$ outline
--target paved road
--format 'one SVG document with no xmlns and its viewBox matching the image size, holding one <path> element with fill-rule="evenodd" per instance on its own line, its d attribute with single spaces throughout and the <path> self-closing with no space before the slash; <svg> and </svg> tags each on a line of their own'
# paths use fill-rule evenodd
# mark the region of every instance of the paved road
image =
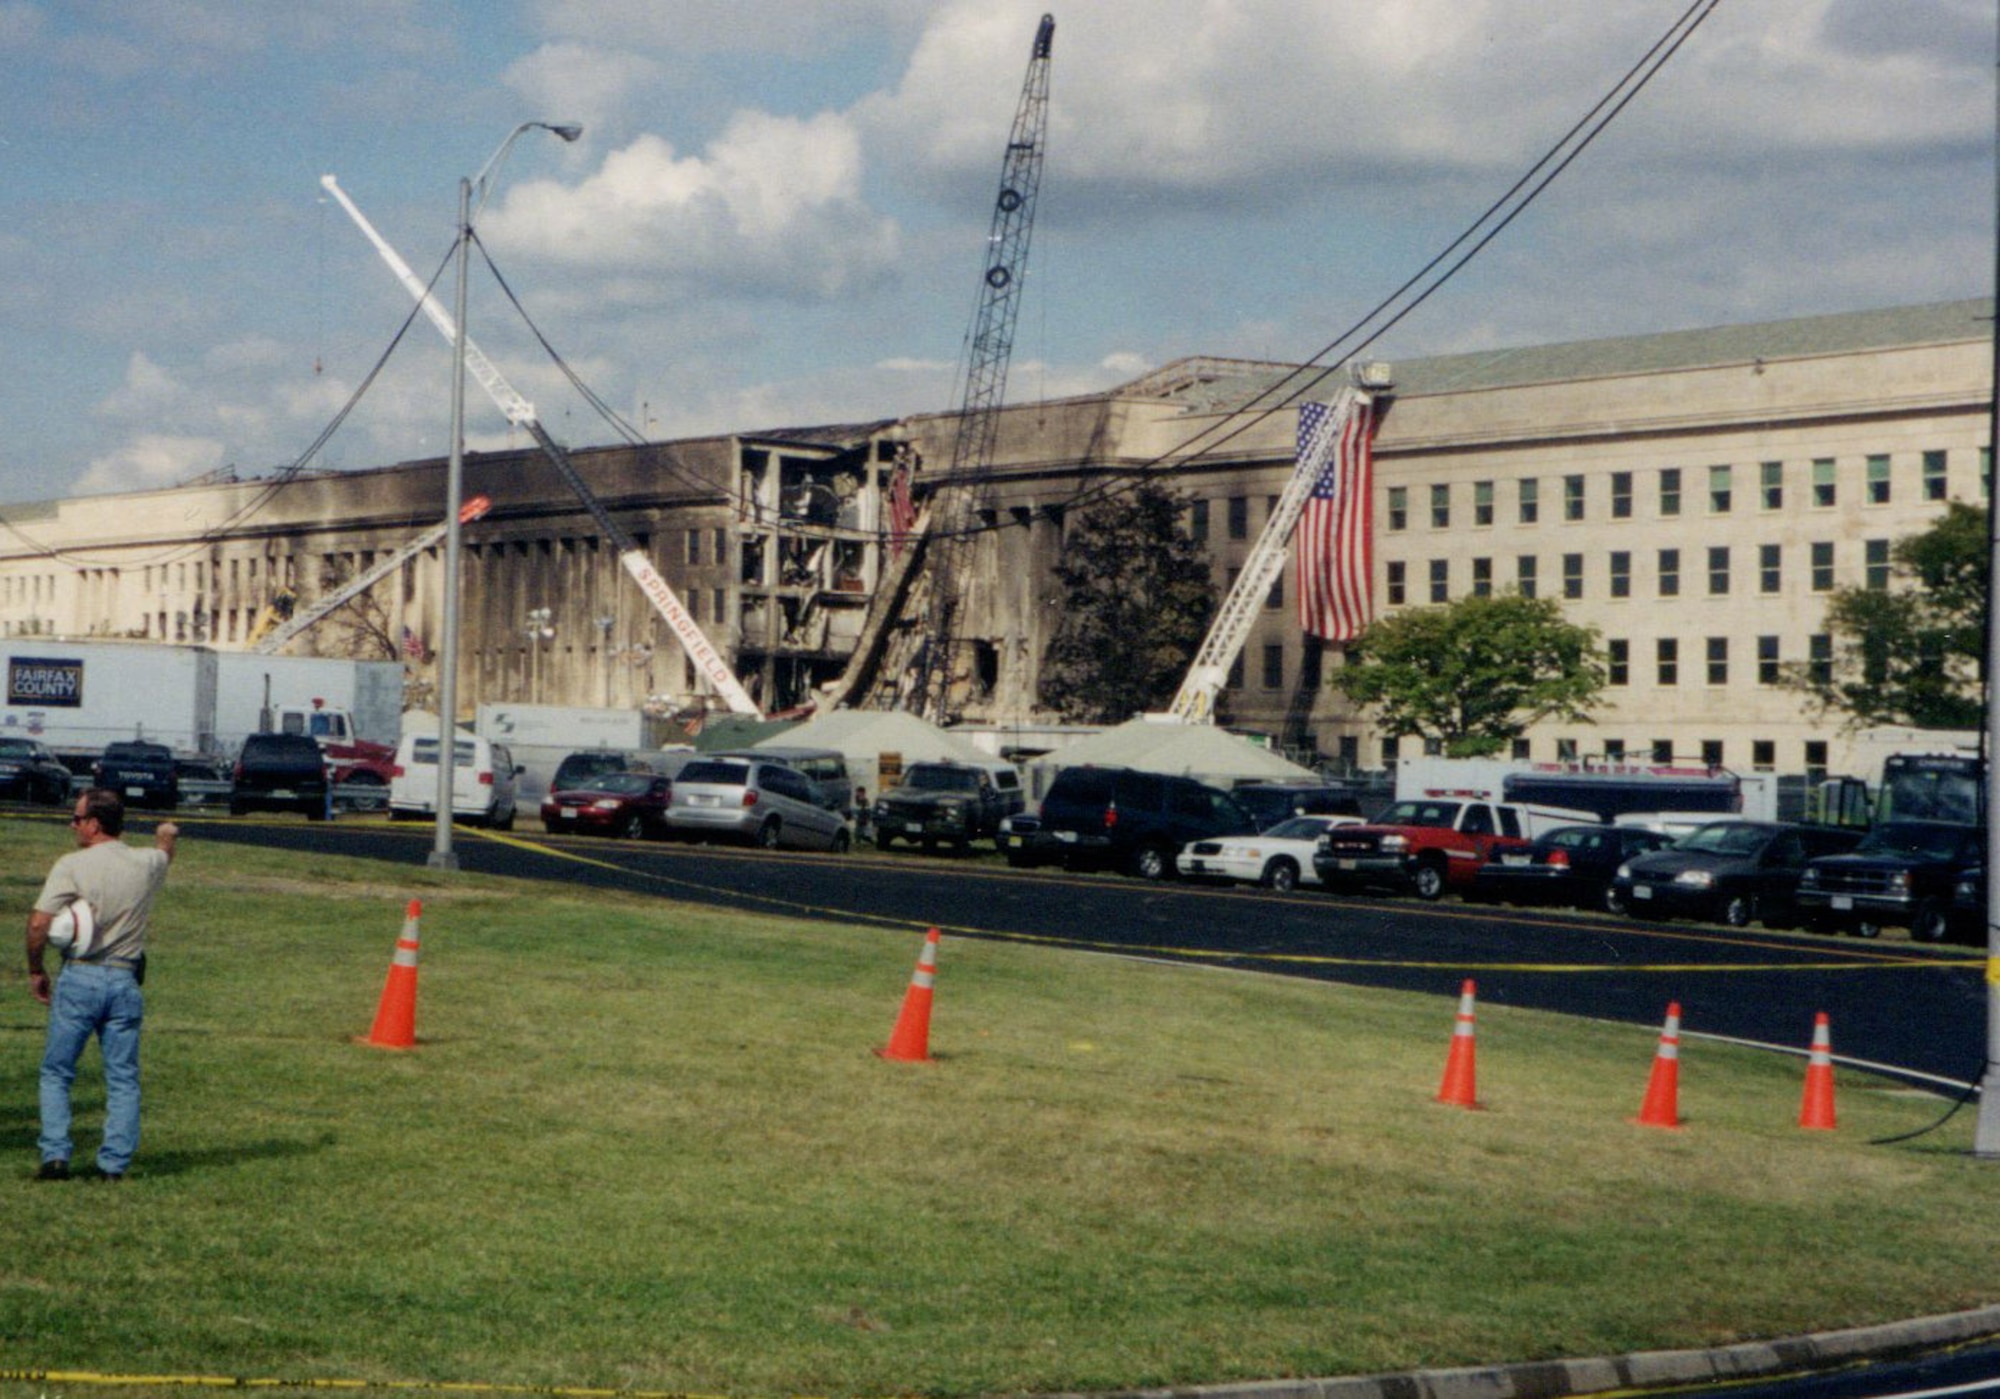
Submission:
<svg viewBox="0 0 2000 1399">
<path fill-rule="evenodd" d="M 1455 995 L 1463 978 L 1476 978 L 1481 1000 L 1657 1026 L 1669 1001 L 1681 1002 L 1685 1035 L 1716 1034 L 1803 1050 L 1817 1010 L 1830 1013 L 1837 1056 L 1905 1072 L 1939 1089 L 1976 1080 L 1983 1062 L 1985 995 L 1981 965 L 1970 949 L 1918 949 L 1899 941 L 1868 942 L 1586 915 L 1423 904 L 1413 900 L 1143 883 L 1112 875 L 1074 876 L 938 858 L 774 855 L 729 849 L 461 831 L 453 842 L 465 870 L 570 881 L 746 910 L 920 929 L 934 923 L 950 934 L 1034 939 L 1062 946 L 1191 959 L 1276 973 Z M 189 837 L 366 856 L 422 866 L 432 845 L 432 828 L 356 821 L 328 825 L 191 818 Z"/>
</svg>

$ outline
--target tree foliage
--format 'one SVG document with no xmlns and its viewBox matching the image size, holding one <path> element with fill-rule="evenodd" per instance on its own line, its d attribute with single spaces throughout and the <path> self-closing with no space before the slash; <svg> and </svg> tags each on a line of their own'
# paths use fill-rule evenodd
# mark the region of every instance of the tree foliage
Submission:
<svg viewBox="0 0 2000 1399">
<path fill-rule="evenodd" d="M 1089 508 L 1070 519 L 1056 573 L 1063 615 L 1053 632 L 1041 670 L 1040 701 L 1070 723 L 1113 723 L 1169 705 L 1204 637 L 1215 604 L 1208 560 L 1203 547 L 1182 528 L 1186 497 L 1156 482 L 1150 482 Z"/>
<path fill-rule="evenodd" d="M 1534 723 L 1551 717 L 1588 723 L 1608 678 L 1595 629 L 1566 622 L 1558 602 L 1510 595 L 1465 597 L 1446 605 L 1403 610 L 1375 622 L 1348 651 L 1347 664 L 1332 674 L 1331 682 L 1357 704 L 1375 711 L 1377 721 L 1391 737 L 1413 735 L 1436 740 L 1449 757 L 1475 757 L 1499 752 Z"/>
<path fill-rule="evenodd" d="M 1853 725 L 1895 724 L 1923 728 L 1970 729 L 1983 724 L 1982 688 L 1989 538 L 1985 511 L 1954 501 L 1927 531 L 1898 540 L 1891 548 L 1891 579 L 1889 588 L 1847 587 L 1829 595 L 1825 625 L 1834 645 L 1830 661 L 1790 666 L 1787 682 L 1809 694 L 1820 711 L 1843 713 Z"/>
</svg>

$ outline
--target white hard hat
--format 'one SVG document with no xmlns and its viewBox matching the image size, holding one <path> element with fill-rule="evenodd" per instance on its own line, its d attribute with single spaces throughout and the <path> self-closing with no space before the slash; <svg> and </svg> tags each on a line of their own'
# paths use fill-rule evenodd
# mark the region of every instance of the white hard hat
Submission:
<svg viewBox="0 0 2000 1399">
<path fill-rule="evenodd" d="M 80 899 L 74 901 L 55 915 L 48 933 L 48 941 L 65 956 L 72 959 L 87 957 L 94 951 L 97 941 L 97 927 L 94 913 L 88 903 Z"/>
</svg>

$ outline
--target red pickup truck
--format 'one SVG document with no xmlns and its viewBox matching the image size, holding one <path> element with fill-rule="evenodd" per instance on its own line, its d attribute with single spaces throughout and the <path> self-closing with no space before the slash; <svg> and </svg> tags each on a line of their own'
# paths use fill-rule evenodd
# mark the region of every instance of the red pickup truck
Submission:
<svg viewBox="0 0 2000 1399">
<path fill-rule="evenodd" d="M 1314 856 L 1314 868 L 1322 883 L 1329 888 L 1379 886 L 1412 891 L 1425 900 L 1437 900 L 1447 891 L 1468 888 L 1481 865 L 1501 849 L 1526 849 L 1538 834 L 1563 824 L 1601 824 L 1594 814 L 1475 799 L 1429 798 L 1394 803 L 1369 824 L 1334 828 L 1322 836 Z"/>
</svg>

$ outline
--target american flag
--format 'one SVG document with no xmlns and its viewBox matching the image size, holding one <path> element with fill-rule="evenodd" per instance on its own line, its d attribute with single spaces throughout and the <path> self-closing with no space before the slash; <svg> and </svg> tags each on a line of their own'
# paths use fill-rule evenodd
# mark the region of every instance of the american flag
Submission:
<svg viewBox="0 0 2000 1399">
<path fill-rule="evenodd" d="M 1372 446 L 1376 425 L 1372 400 L 1359 396 L 1331 452 L 1320 446 L 1326 457 L 1304 508 L 1296 536 L 1299 617 L 1302 628 L 1331 642 L 1354 640 L 1372 619 Z M 1301 458 L 1309 452 L 1316 437 L 1328 430 L 1329 405 L 1308 403 L 1300 408 L 1297 442 Z"/>
<path fill-rule="evenodd" d="M 402 627 L 402 648 L 405 656 L 414 659 L 421 659 L 424 653 L 424 648 L 420 638 L 408 625 Z"/>
</svg>

